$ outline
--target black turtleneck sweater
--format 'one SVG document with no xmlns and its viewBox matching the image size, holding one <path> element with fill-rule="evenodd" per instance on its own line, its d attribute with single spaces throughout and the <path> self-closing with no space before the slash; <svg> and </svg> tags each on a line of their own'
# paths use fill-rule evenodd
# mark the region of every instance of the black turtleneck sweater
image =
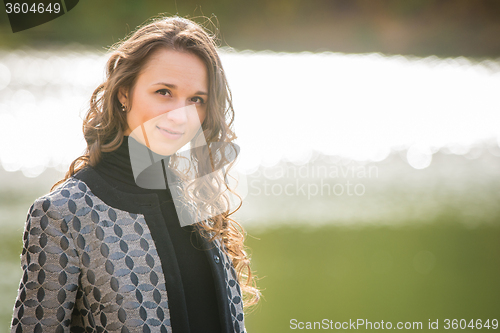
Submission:
<svg viewBox="0 0 500 333">
<path fill-rule="evenodd" d="M 161 205 L 161 209 L 165 224 L 171 237 L 171 240 L 179 266 L 183 284 L 191 332 L 221 332 L 221 327 L 213 277 L 211 270 L 199 239 L 200 235 L 192 226 L 181 227 L 169 189 L 147 189 L 139 187 L 134 180 L 130 159 L 128 142 L 129 137 L 125 136 L 122 145 L 115 151 L 102 154 L 101 160 L 94 168 L 105 181 L 120 191 L 131 193 L 154 193 L 158 195 Z M 176 299 L 177 293 L 169 292 L 178 286 L 166 284 L 167 293 L 169 297 L 169 306 L 171 318 L 172 331 L 176 332 L 176 307 L 180 300 Z M 162 164 L 168 165 L 169 156 L 164 156 Z M 156 246 L 161 247 L 162 243 Z M 148 172 L 147 168 L 144 173 Z"/>
</svg>

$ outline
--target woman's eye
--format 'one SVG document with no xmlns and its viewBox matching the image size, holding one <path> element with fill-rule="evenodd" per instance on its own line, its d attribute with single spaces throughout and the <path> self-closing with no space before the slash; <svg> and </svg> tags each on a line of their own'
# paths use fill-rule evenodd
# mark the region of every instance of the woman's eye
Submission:
<svg viewBox="0 0 500 333">
<path fill-rule="evenodd" d="M 170 91 L 167 89 L 162 89 L 158 90 L 155 92 L 165 96 L 168 95 L 170 95 Z"/>
<path fill-rule="evenodd" d="M 194 102 L 201 104 L 204 104 L 205 102 L 205 100 L 203 98 L 199 97 L 193 97 L 191 100 Z"/>
</svg>

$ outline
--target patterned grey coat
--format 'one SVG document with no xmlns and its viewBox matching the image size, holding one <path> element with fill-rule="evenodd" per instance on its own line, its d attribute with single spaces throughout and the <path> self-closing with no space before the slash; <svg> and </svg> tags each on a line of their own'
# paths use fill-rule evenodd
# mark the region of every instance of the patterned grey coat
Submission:
<svg viewBox="0 0 500 333">
<path fill-rule="evenodd" d="M 170 238 L 163 222 L 157 194 L 131 194 L 118 191 L 103 181 L 90 185 L 83 181 L 86 172 L 91 175 L 88 180 L 100 176 L 90 168 L 80 173 L 80 180 L 74 176 L 65 181 L 58 189 L 36 200 L 29 210 L 24 233 L 24 246 L 21 258 L 23 273 L 14 310 L 11 332 L 172 332 L 166 283 L 182 283 L 175 256 L 168 246 L 157 247 L 158 241 Z M 222 249 L 219 242 L 211 243 L 205 241 L 206 251 L 215 281 L 217 297 L 224 332 L 245 332 L 241 292 L 231 260 Z M 190 330 L 185 307 L 179 320 L 183 333 Z M 105 202 L 100 197 L 111 198 Z"/>
</svg>

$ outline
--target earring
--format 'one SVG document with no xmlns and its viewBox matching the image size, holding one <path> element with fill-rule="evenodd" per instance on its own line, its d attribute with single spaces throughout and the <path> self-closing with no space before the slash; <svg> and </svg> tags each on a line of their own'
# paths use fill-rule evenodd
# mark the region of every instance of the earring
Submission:
<svg viewBox="0 0 500 333">
<path fill-rule="evenodd" d="M 121 111 L 126 112 L 126 106 L 123 104 L 122 103 L 121 110 Z"/>
</svg>

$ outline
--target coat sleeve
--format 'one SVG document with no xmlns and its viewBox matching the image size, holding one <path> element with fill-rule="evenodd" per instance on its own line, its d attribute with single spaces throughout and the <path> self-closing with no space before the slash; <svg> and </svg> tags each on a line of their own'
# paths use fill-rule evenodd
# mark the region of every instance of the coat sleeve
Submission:
<svg viewBox="0 0 500 333">
<path fill-rule="evenodd" d="M 74 308 L 80 273 L 78 253 L 68 227 L 71 218 L 63 216 L 56 203 L 47 198 L 43 197 L 36 200 L 30 208 L 27 217 L 23 238 L 24 245 L 21 256 L 21 264 L 23 273 L 20 283 L 17 298 L 14 307 L 13 319 L 11 325 L 11 332 L 70 332 L 72 310 Z"/>
</svg>

